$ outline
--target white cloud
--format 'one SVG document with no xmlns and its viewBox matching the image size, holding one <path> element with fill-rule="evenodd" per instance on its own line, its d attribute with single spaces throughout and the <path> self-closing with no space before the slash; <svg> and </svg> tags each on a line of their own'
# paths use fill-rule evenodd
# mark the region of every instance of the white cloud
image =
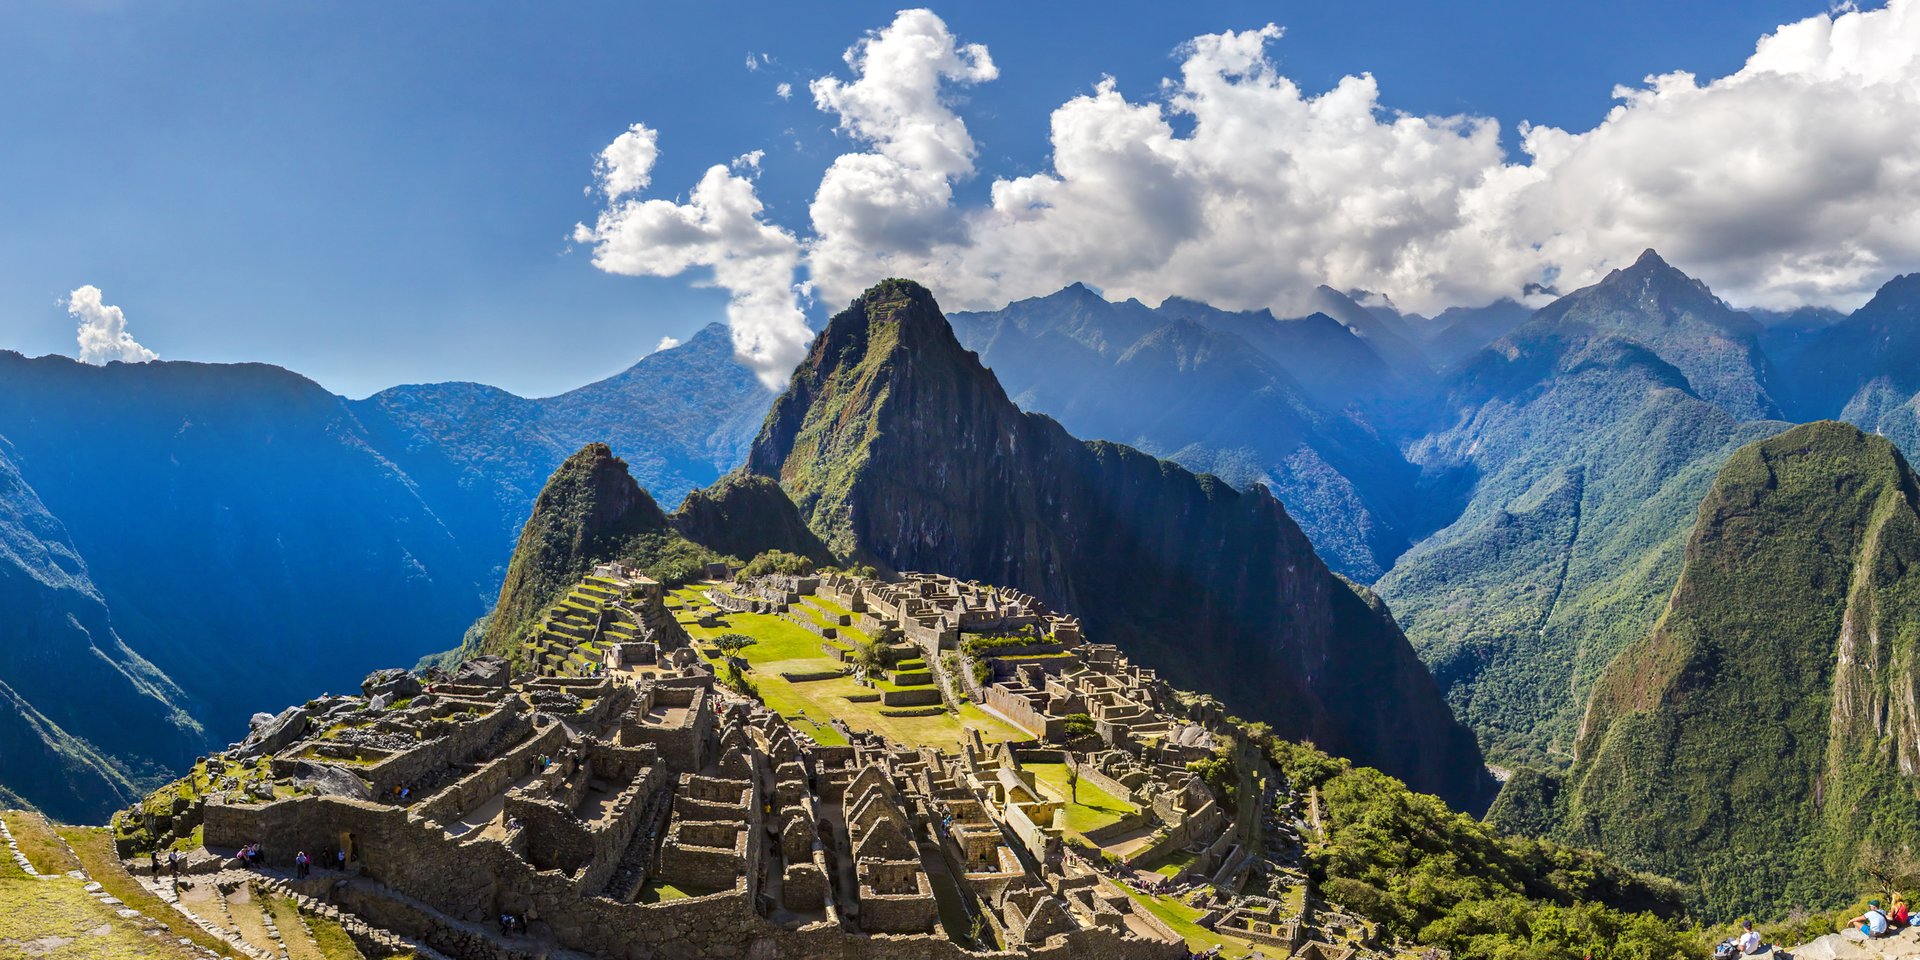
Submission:
<svg viewBox="0 0 1920 960">
<path fill-rule="evenodd" d="M 965 125 L 943 94 L 947 84 L 970 84 L 993 80 L 998 72 L 984 45 L 958 43 L 938 16 L 924 9 L 901 11 L 889 26 L 870 33 L 843 55 L 856 77 L 852 82 L 825 76 L 809 84 L 818 108 L 837 115 L 839 131 L 870 150 L 838 156 L 824 174 L 809 210 L 816 236 L 809 248 L 810 274 L 829 299 L 848 298 L 879 277 L 891 275 L 884 263 L 920 263 L 938 244 L 963 242 L 963 219 L 953 205 L 951 182 L 974 173 L 975 146 Z"/>
<path fill-rule="evenodd" d="M 1635 248 L 1653 245 L 1734 302 L 1772 308 L 1806 303 L 1855 307 L 1892 275 L 1920 266 L 1920 2 L 1894 0 L 1878 11 L 1842 9 L 1781 27 L 1758 43 L 1754 56 L 1735 74 L 1705 83 L 1684 72 L 1647 78 L 1643 86 L 1615 90 L 1621 101 L 1601 124 L 1583 134 L 1523 125 L 1523 142 L 1532 164 L 1503 171 L 1486 189 L 1488 206 L 1507 226 L 1511 244 L 1540 243 L 1539 258 L 1579 280 L 1590 279 Z"/>
<path fill-rule="evenodd" d="M 789 100 L 792 95 L 792 84 L 788 82 L 782 82 L 776 85 L 775 92 L 778 97 L 783 100 Z"/>
<path fill-rule="evenodd" d="M 660 352 L 672 349 L 682 344 L 682 340 L 669 335 L 661 337 L 653 352 Z"/>
<path fill-rule="evenodd" d="M 77 338 L 79 359 L 83 362 L 102 365 L 115 360 L 138 363 L 158 359 L 157 354 L 135 341 L 127 331 L 125 314 L 120 307 L 104 304 L 100 289 L 92 285 L 84 285 L 72 291 L 65 301 L 67 312 L 79 321 Z"/>
<path fill-rule="evenodd" d="M 684 203 L 631 196 L 639 188 L 625 185 L 650 183 L 651 166 L 657 156 L 654 131 L 637 123 L 608 149 L 609 153 L 629 136 L 648 145 L 643 164 L 604 162 L 596 166 L 599 186 L 609 203 L 592 226 L 576 224 L 574 240 L 594 245 L 593 263 L 602 270 L 619 274 L 670 277 L 705 267 L 704 280 L 729 292 L 728 319 L 735 350 L 771 390 L 783 385 L 811 339 L 794 285 L 801 245 L 791 233 L 762 219 L 763 208 L 752 181 L 721 164 L 709 167 Z M 751 153 L 734 164 L 750 173 L 758 162 Z"/>
<path fill-rule="evenodd" d="M 746 55 L 745 62 L 745 66 L 748 71 L 758 71 L 760 64 L 755 54 L 750 52 Z"/>
<path fill-rule="evenodd" d="M 658 156 L 657 132 L 637 122 L 600 152 L 595 164 L 596 181 L 609 200 L 644 189 L 650 184 L 651 170 Z"/>
<path fill-rule="evenodd" d="M 1048 169 L 992 182 L 987 205 L 957 204 L 952 186 L 976 174 L 977 149 L 952 94 L 998 75 L 985 46 L 960 43 L 931 11 L 907 10 L 845 52 L 850 78 L 824 77 L 810 84 L 815 103 L 856 147 L 828 165 L 809 208 L 812 234 L 805 242 L 763 220 L 751 186 L 716 166 L 679 217 L 729 201 L 752 204 L 733 250 L 734 234 L 702 233 L 703 264 L 743 258 L 759 272 L 767 316 L 794 308 L 794 266 L 828 301 L 840 301 L 885 275 L 927 281 L 949 307 L 991 307 L 1083 279 L 1117 298 L 1191 295 L 1225 307 L 1296 309 L 1316 285 L 1377 291 L 1404 309 L 1426 312 L 1521 294 L 1531 282 L 1572 290 L 1652 246 L 1735 303 L 1782 308 L 1809 303 L 1850 308 L 1895 274 L 1920 267 L 1920 0 L 1892 0 L 1880 11 L 1844 7 L 1782 27 L 1762 39 L 1740 71 L 1709 81 L 1674 72 L 1615 89 L 1620 103 L 1586 131 L 1519 124 L 1521 160 L 1508 162 L 1492 117 L 1419 117 L 1392 110 L 1371 75 L 1347 76 L 1323 93 L 1304 91 L 1277 69 L 1268 48 L 1283 41 L 1279 26 L 1197 37 L 1180 49 L 1178 71 L 1149 97 L 1130 100 L 1110 77 L 1052 111 Z M 628 217 L 614 204 L 598 226 L 596 262 L 628 263 L 634 256 L 613 239 Z M 625 166 L 603 158 L 602 183 Z"/>
</svg>

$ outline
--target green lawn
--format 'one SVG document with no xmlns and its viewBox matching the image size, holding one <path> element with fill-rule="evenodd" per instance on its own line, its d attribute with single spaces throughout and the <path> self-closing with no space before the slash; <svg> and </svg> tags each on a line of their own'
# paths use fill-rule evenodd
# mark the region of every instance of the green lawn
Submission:
<svg viewBox="0 0 1920 960">
<path fill-rule="evenodd" d="M 645 903 L 653 903 L 707 896 L 721 891 L 687 887 L 681 887 L 655 880 L 650 880 L 642 887 L 636 902 Z"/>
<path fill-rule="evenodd" d="M 1169 879 L 1177 876 L 1197 859 L 1197 854 L 1184 849 L 1176 849 L 1159 864 L 1153 868 L 1153 872 Z"/>
<path fill-rule="evenodd" d="M 795 683 L 780 678 L 780 672 L 814 673 L 841 669 L 842 665 L 821 652 L 822 639 L 780 616 L 759 614 L 725 614 L 718 628 L 699 627 L 693 614 L 683 611 L 678 616 L 696 641 L 707 641 L 723 633 L 738 632 L 757 640 L 740 652 L 752 667 L 749 675 L 763 702 L 824 744 L 837 745 L 846 741 L 825 724 L 830 719 L 844 720 L 852 729 L 874 731 L 905 745 L 924 745 L 950 750 L 958 747 L 968 729 L 980 729 L 985 739 L 996 742 L 1028 739 L 1028 735 L 967 703 L 957 711 L 928 717 L 887 717 L 880 713 L 883 703 L 851 703 L 845 697 L 876 692 L 846 677 Z"/>
<path fill-rule="evenodd" d="M 1223 946 L 1221 957 L 1246 958 L 1251 952 L 1250 942 L 1199 927 L 1195 922 L 1204 912 L 1170 896 L 1146 896 L 1120 884 L 1111 884 L 1144 907 L 1151 914 L 1166 924 L 1194 950 L 1203 951 L 1217 944 Z M 1277 948 L 1271 948 L 1266 952 L 1270 955 L 1278 955 Z"/>
<path fill-rule="evenodd" d="M 1063 803 L 1061 826 L 1071 833 L 1084 834 L 1112 824 L 1137 811 L 1136 806 L 1082 779 L 1076 791 L 1069 788 L 1067 764 L 1061 763 L 1035 763 L 1024 763 L 1021 768 L 1034 773 L 1042 792 Z M 1077 803 L 1069 800 L 1077 795 Z"/>
<path fill-rule="evenodd" d="M 81 864 L 67 847 L 56 835 L 47 820 L 40 813 L 12 810 L 4 813 L 4 819 L 22 853 L 40 874 L 61 874 L 81 868 Z"/>
</svg>

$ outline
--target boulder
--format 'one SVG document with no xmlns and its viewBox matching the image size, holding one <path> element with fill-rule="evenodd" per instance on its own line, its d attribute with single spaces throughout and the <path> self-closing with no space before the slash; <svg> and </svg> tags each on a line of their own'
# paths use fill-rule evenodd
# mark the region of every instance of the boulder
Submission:
<svg viewBox="0 0 1920 960">
<path fill-rule="evenodd" d="M 506 687 L 510 679 L 511 669 L 508 660 L 497 656 L 481 656 L 462 662 L 454 675 L 454 682 L 459 684 L 498 687 Z"/>
<path fill-rule="evenodd" d="M 277 753 L 306 734 L 310 725 L 310 712 L 303 706 L 293 706 L 262 723 L 256 722 L 249 736 L 234 748 L 234 759 L 245 761 Z"/>
<path fill-rule="evenodd" d="M 341 767 L 327 764 L 308 763 L 303 765 L 295 774 L 296 782 L 318 794 L 365 800 L 372 800 L 371 789 L 360 777 Z"/>
<path fill-rule="evenodd" d="M 418 678 L 405 670 L 394 668 L 389 668 L 376 671 L 366 677 L 361 684 L 362 694 L 370 699 L 386 694 L 390 702 L 411 698 L 422 692 L 423 688 Z"/>
</svg>

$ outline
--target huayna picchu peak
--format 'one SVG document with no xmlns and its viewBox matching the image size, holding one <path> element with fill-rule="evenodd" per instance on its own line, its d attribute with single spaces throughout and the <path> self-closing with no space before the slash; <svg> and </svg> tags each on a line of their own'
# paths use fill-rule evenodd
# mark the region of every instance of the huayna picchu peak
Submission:
<svg viewBox="0 0 1920 960">
<path fill-rule="evenodd" d="M 1330 572 L 1278 501 L 1258 485 L 1246 491 L 1114 443 L 1077 441 L 1052 419 L 1019 411 L 977 356 L 960 346 L 929 291 L 910 281 L 890 280 L 872 288 L 827 324 L 765 422 L 744 469 L 777 480 L 815 532 L 837 555 L 894 570 L 934 570 L 1026 590 L 1053 606 L 1080 611 L 1092 629 L 1181 686 L 1216 694 L 1232 709 L 1407 780 L 1467 808 L 1480 807 L 1492 794 L 1472 736 L 1455 720 L 1392 619 L 1367 591 Z"/>
</svg>

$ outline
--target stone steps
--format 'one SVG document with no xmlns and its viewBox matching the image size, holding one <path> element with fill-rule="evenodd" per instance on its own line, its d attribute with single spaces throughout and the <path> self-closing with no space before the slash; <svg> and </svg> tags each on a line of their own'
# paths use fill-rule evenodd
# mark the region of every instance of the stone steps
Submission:
<svg viewBox="0 0 1920 960">
<path fill-rule="evenodd" d="M 244 941 L 269 956 L 285 958 L 288 952 L 277 931 L 273 929 L 251 884 L 242 884 L 226 895 L 226 906 L 235 930 Z"/>
</svg>

